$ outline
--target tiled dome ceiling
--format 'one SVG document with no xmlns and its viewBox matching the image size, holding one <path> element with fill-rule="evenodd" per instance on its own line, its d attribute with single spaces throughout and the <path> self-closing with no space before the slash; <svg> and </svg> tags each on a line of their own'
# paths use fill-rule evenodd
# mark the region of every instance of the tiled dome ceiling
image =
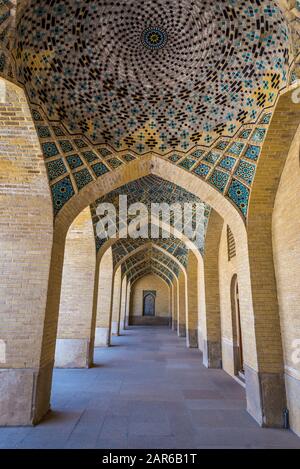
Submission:
<svg viewBox="0 0 300 469">
<path fill-rule="evenodd" d="M 209 146 L 221 135 L 234 136 L 244 123 L 256 121 L 263 109 L 274 104 L 278 92 L 287 80 L 288 52 L 287 29 L 282 14 L 273 0 L 155 0 L 142 2 L 138 0 L 50 0 L 32 0 L 19 20 L 17 56 L 20 81 L 25 84 L 31 101 L 41 105 L 50 119 L 61 120 L 71 133 L 82 133 L 96 144 L 108 143 L 116 151 L 128 149 L 142 154 L 152 150 L 163 155 L 173 150 L 188 151 L 197 144 Z"/>
</svg>

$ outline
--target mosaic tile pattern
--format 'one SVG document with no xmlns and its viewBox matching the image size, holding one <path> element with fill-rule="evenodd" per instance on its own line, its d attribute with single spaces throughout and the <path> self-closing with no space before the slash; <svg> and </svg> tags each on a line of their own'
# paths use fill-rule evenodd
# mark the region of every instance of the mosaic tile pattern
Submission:
<svg viewBox="0 0 300 469">
<path fill-rule="evenodd" d="M 259 142 L 259 143 L 263 142 L 266 135 L 266 129 L 257 128 L 254 132 L 252 136 L 252 140 L 255 142 Z"/>
<path fill-rule="evenodd" d="M 168 239 L 164 239 L 160 238 L 155 240 L 151 240 L 152 247 L 158 247 L 162 249 L 176 258 L 185 269 L 188 263 L 188 249 L 184 243 L 178 238 L 171 237 Z M 149 240 L 139 238 L 134 240 L 130 239 L 122 239 L 118 241 L 114 244 L 112 249 L 113 255 L 113 262 L 115 266 L 126 256 L 137 249 L 149 244 Z"/>
<path fill-rule="evenodd" d="M 252 0 L 220 0 L 216 2 L 209 0 L 157 0 L 153 2 L 104 0 L 94 1 L 52 0 L 50 4 L 44 0 L 30 0 L 28 8 L 24 9 L 17 26 L 18 46 L 16 56 L 19 81 L 25 85 L 31 101 L 41 105 L 51 120 L 61 121 L 71 134 L 84 134 L 93 144 L 108 144 L 114 151 L 133 150 L 137 155 L 152 151 L 165 155 L 172 151 L 190 152 L 196 145 L 211 146 L 221 135 L 233 137 L 244 124 L 256 122 L 264 108 L 272 106 L 275 102 L 279 91 L 287 83 L 290 51 L 288 29 L 281 12 L 274 0 L 262 0 L 254 4 Z"/>
<path fill-rule="evenodd" d="M 232 154 L 236 156 L 240 156 L 245 146 L 245 144 L 244 143 L 236 142 L 232 144 L 228 150 L 228 153 Z"/>
<path fill-rule="evenodd" d="M 245 154 L 246 157 L 252 160 L 258 160 L 258 159 L 260 152 L 260 147 L 258 146 L 253 145 L 249 145 Z"/>
<path fill-rule="evenodd" d="M 193 226 L 195 226 L 196 216 L 196 203 L 203 208 L 203 216 L 198 235 L 200 240 L 199 247 L 202 252 L 204 248 L 206 229 L 210 212 L 210 207 L 203 203 L 200 199 L 177 185 L 170 183 L 156 176 L 148 176 L 123 186 L 118 189 L 111 192 L 104 197 L 97 200 L 91 207 L 95 231 L 99 218 L 96 214 L 98 204 L 105 203 L 112 203 L 117 209 L 119 202 L 119 195 L 127 195 L 127 202 L 128 206 L 134 203 L 139 202 L 145 204 L 150 214 L 151 204 L 155 203 L 157 204 L 166 203 L 170 205 L 179 202 L 182 206 L 186 202 L 193 203 L 193 210 L 191 215 Z M 116 218 L 117 226 L 125 226 L 126 221 Z M 105 240 L 97 241 L 98 248 L 105 243 Z M 130 223 L 132 218 L 128 217 L 127 223 Z M 171 217 L 171 225 L 175 222 Z"/>
<path fill-rule="evenodd" d="M 57 159 L 59 160 L 52 161 L 46 164 L 47 167 L 48 175 L 50 181 L 55 179 L 61 176 L 67 172 L 67 170 L 62 159 Z"/>
<path fill-rule="evenodd" d="M 231 171 L 236 163 L 237 160 L 235 158 L 231 157 L 227 156 L 229 157 L 225 157 L 220 161 L 219 165 L 220 167 L 229 171 Z"/>
<path fill-rule="evenodd" d="M 154 259 L 153 258 L 150 262 L 146 262 L 143 264 L 141 264 L 130 270 L 129 274 L 128 272 L 128 277 L 131 282 L 140 277 L 150 273 L 154 273 L 158 275 L 162 278 L 169 283 L 170 283 L 174 281 L 174 274 L 166 267 L 164 267 Z"/>
<path fill-rule="evenodd" d="M 96 164 L 92 166 L 92 168 L 94 172 L 97 177 L 101 176 L 109 172 L 109 170 L 108 168 L 104 163 L 100 162 L 101 163 L 96 163 Z"/>
<path fill-rule="evenodd" d="M 253 164 L 245 161 L 241 161 L 238 166 L 236 170 L 235 175 L 242 179 L 249 185 L 251 184 L 254 178 L 256 166 Z"/>
<path fill-rule="evenodd" d="M 38 135 L 41 139 L 46 138 L 51 138 L 51 134 L 50 130 L 48 126 L 37 126 L 37 131 Z"/>
<path fill-rule="evenodd" d="M 42 143 L 42 147 L 43 153 L 45 158 L 48 158 L 56 156 L 60 153 L 59 152 L 58 148 L 55 143 L 50 142 L 48 143 Z"/>
<path fill-rule="evenodd" d="M 132 256 L 123 262 L 122 267 L 122 271 L 123 275 L 131 275 L 138 270 L 148 267 L 152 265 L 155 265 L 157 269 L 166 274 L 170 274 L 170 272 L 177 277 L 178 277 L 180 269 L 177 263 L 172 260 L 169 256 L 158 250 L 154 246 L 149 248 L 145 248 L 144 250 L 132 255 Z"/>
<path fill-rule="evenodd" d="M 77 168 L 83 165 L 83 161 L 82 160 L 78 154 L 74 154 L 67 157 L 67 161 L 69 166 L 72 170 Z"/>
<path fill-rule="evenodd" d="M 15 33 L 15 29 L 16 3 L 18 2 L 7 0 L 1 0 L 0 3 L 0 74 L 6 78 L 15 81 L 16 79 L 15 69 L 12 57 L 11 52 L 14 46 Z"/>
<path fill-rule="evenodd" d="M 69 177 L 67 177 L 51 186 L 54 208 L 54 212 L 57 213 L 67 201 L 71 199 L 75 192 L 74 191 L 71 181 Z"/>
<path fill-rule="evenodd" d="M 238 135 L 236 140 L 228 140 L 220 139 L 211 150 L 200 148 L 194 150 L 186 157 L 178 153 L 172 153 L 168 158 L 170 162 L 177 165 L 182 169 L 191 172 L 220 191 L 235 205 L 234 201 L 228 194 L 229 184 L 220 184 L 220 171 L 228 172 L 231 180 L 235 175 L 236 168 L 241 160 L 251 160 L 254 164 L 258 163 L 263 143 L 269 125 L 262 122 L 270 122 L 272 113 L 268 112 L 259 118 L 259 124 L 248 125 Z M 66 166 L 72 171 L 85 165 L 88 170 L 92 169 L 92 178 L 99 178 L 108 172 L 117 169 L 123 164 L 127 164 L 137 158 L 130 153 L 122 152 L 116 157 L 112 157 L 112 152 L 105 147 L 93 147 L 84 138 L 80 139 L 71 136 L 67 139 L 62 140 L 56 136 L 56 132 L 62 134 L 61 126 L 50 126 L 42 111 L 35 110 L 34 114 L 37 126 L 50 129 L 54 134 L 51 139 L 47 138 L 42 139 L 43 152 L 46 159 L 64 159 Z M 64 150 L 78 149 L 76 153 L 70 152 L 65 153 L 61 147 L 63 142 L 65 143 Z M 252 179 L 247 178 L 247 187 L 251 189 Z M 235 207 L 244 215 L 239 206 Z M 71 157 L 78 157 L 72 161 Z M 239 177 L 240 182 L 245 181 Z M 76 192 L 77 184 L 73 190 Z M 223 176 L 224 182 L 227 176 Z"/>
<path fill-rule="evenodd" d="M 209 180 L 216 188 L 222 192 L 224 192 L 225 189 L 230 176 L 222 171 L 216 170 L 214 172 Z"/>
<path fill-rule="evenodd" d="M 233 180 L 229 188 L 228 195 L 229 197 L 241 211 L 246 218 L 249 199 L 249 193 L 250 195 L 249 189 L 240 182 L 237 180 L 233 179 Z"/>
<path fill-rule="evenodd" d="M 201 177 L 205 178 L 209 173 L 211 169 L 211 167 L 205 164 L 200 164 L 194 168 L 193 173 L 194 173 Z"/>
<path fill-rule="evenodd" d="M 74 174 L 74 178 L 76 182 L 76 184 L 79 190 L 80 190 L 88 184 L 93 181 L 93 179 L 89 171 L 85 168 L 84 169 L 75 173 Z"/>
<path fill-rule="evenodd" d="M 156 275 L 166 282 L 169 286 L 173 282 L 174 278 L 167 277 L 166 275 L 159 270 L 157 270 L 155 266 L 151 264 L 151 266 L 141 268 L 141 270 L 134 272 L 128 276 L 130 281 L 131 281 L 131 285 L 133 285 L 133 283 L 146 275 L 152 274 Z"/>
<path fill-rule="evenodd" d="M 10 22 L 15 16 L 15 5 L 8 0 L 3 0 L 0 4 L 0 73 L 26 86 L 44 156 L 50 162 L 62 159 L 68 172 L 60 174 L 61 163 L 50 164 L 49 178 L 51 186 L 61 177 L 82 167 L 65 159 L 76 152 L 93 179 L 117 168 L 120 163 L 103 163 L 102 158 L 126 164 L 142 154 L 151 151 L 166 156 L 173 163 L 194 174 L 219 190 L 218 170 L 230 173 L 230 181 L 224 194 L 243 214 L 247 213 L 228 192 L 235 178 L 246 183 L 245 189 L 250 190 L 254 179 L 249 175 L 244 179 L 236 172 L 242 160 L 257 164 L 279 90 L 296 77 L 299 59 L 291 69 L 292 59 L 300 52 L 300 19 L 298 2 L 280 1 L 290 27 L 289 31 L 275 2 L 271 0 L 262 0 L 253 4 L 253 0 L 221 0 L 217 2 L 198 0 L 191 2 L 184 0 L 156 1 L 154 12 L 150 2 L 141 6 L 139 0 L 130 0 L 124 5 L 116 0 L 108 3 L 100 0 L 95 7 L 87 0 L 79 2 L 52 0 L 51 5 L 44 0 L 28 0 L 29 7 L 22 14 L 17 25 L 19 50 L 13 46 L 14 25 Z M 167 39 L 162 48 L 149 48 L 143 42 L 143 33 L 150 28 L 156 28 L 164 33 Z M 128 29 L 130 38 L 125 45 L 119 39 L 120 27 L 130 23 L 138 27 Z M 175 52 L 174 45 L 179 32 L 185 31 Z M 229 156 L 238 158 L 235 166 L 230 164 Z M 176 26 L 169 30 L 172 18 L 176 18 Z M 243 141 L 246 146 L 241 152 L 237 148 Z M 137 22 L 137 10 L 143 19 Z M 78 190 L 71 176 L 74 185 L 73 194 Z M 159 21 L 153 25 L 156 14 Z M 17 77 L 13 55 L 18 69 Z M 84 148 L 88 154 L 85 159 L 83 153 Z M 205 54 L 205 60 L 201 61 L 201 54 Z M 212 70 L 222 70 L 218 75 Z M 101 67 L 94 67 L 95 60 Z M 148 74 L 150 63 L 152 73 Z M 72 31 L 69 24 L 75 25 Z"/>
</svg>

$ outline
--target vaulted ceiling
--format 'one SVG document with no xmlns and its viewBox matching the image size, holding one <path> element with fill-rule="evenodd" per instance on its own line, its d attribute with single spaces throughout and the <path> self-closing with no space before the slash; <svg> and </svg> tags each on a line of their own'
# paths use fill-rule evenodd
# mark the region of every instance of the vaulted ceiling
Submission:
<svg viewBox="0 0 300 469">
<path fill-rule="evenodd" d="M 177 238 L 172 236 L 168 239 L 164 239 L 160 238 L 159 239 L 151 240 L 139 238 L 134 240 L 130 239 L 120 239 L 114 244 L 112 248 L 113 256 L 113 260 L 114 266 L 118 265 L 125 258 L 136 251 L 140 250 L 143 255 L 143 249 L 148 247 L 150 242 L 151 247 L 157 247 L 177 259 L 178 262 L 186 269 L 188 262 L 188 254 L 189 250 L 184 242 Z"/>
<path fill-rule="evenodd" d="M 154 153 L 212 186 L 231 202 L 243 217 L 247 218 L 250 194 L 261 152 L 279 93 L 295 78 L 299 68 L 300 36 L 300 9 L 297 0 L 146 0 L 2 0 L 0 4 L 0 75 L 23 86 L 27 94 L 46 163 L 53 200 L 54 216 L 75 196 L 97 179 L 123 167 L 147 153 Z"/>
<path fill-rule="evenodd" d="M 176 150 L 186 152 L 198 145 L 210 145 L 221 136 L 234 136 L 243 124 L 256 122 L 263 109 L 273 104 L 280 89 L 286 84 L 289 61 L 288 29 L 282 14 L 274 1 L 234 0 L 155 0 L 142 2 L 138 0 L 80 0 L 54 0 L 49 1 L 31 0 L 18 21 L 16 55 L 18 80 L 25 85 L 31 101 L 41 105 L 49 119 L 61 121 L 70 132 L 83 134 L 94 144 L 109 144 L 114 151 L 131 150 L 141 154 L 151 151 L 163 154 Z"/>
<path fill-rule="evenodd" d="M 101 198 L 91 205 L 91 210 L 95 232 L 97 249 L 104 245 L 107 239 L 100 239 L 97 235 L 98 231 L 97 226 L 103 217 L 97 215 L 97 207 L 102 204 L 110 203 L 117 209 L 116 228 L 116 232 L 119 233 L 119 226 L 124 227 L 125 223 L 129 224 L 133 220 L 135 216 L 129 216 L 127 221 L 119 218 L 119 196 L 127 195 L 127 201 L 128 207 L 136 202 L 144 204 L 147 209 L 149 216 L 151 215 L 151 208 L 152 204 L 159 204 L 166 203 L 170 207 L 174 204 L 179 203 L 183 211 L 184 203 L 190 203 L 192 208 L 191 214 L 191 218 L 186 218 L 186 222 L 191 221 L 194 229 L 198 220 L 198 239 L 197 245 L 200 251 L 204 252 L 206 230 L 210 211 L 210 207 L 191 193 L 178 186 L 163 179 L 157 176 L 152 175 L 144 177 L 125 185 Z M 181 253 L 182 242 L 173 238 L 161 241 L 166 247 L 174 252 L 178 246 L 178 253 Z M 151 233 L 151 218 L 147 218 L 146 222 L 148 227 L 149 236 Z M 202 209 L 197 221 L 197 205 Z M 134 245 L 138 244 L 144 240 L 134 240 Z M 171 226 L 174 226 L 174 218 L 170 217 Z M 177 246 L 173 245 L 176 241 Z"/>
<path fill-rule="evenodd" d="M 154 246 L 149 246 L 135 254 L 131 256 L 122 263 L 122 274 L 130 277 L 136 274 L 137 271 L 143 271 L 149 268 L 154 268 L 158 271 L 165 275 L 166 277 L 173 278 L 174 276 L 178 277 L 180 269 L 179 265 L 168 255 L 160 250 L 159 250 Z"/>
</svg>

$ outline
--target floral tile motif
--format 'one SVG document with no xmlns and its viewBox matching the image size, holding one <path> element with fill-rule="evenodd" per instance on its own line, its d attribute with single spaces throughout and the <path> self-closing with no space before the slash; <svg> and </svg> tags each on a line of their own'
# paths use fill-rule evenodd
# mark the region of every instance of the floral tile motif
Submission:
<svg viewBox="0 0 300 469">
<path fill-rule="evenodd" d="M 53 126 L 52 128 L 56 137 L 60 137 L 65 136 L 65 132 L 63 131 L 61 127 L 57 126 Z"/>
<path fill-rule="evenodd" d="M 63 152 L 66 153 L 73 151 L 74 151 L 74 149 L 70 141 L 66 140 L 62 140 L 64 141 L 59 141 L 59 143 L 61 147 Z"/>
<path fill-rule="evenodd" d="M 51 181 L 61 176 L 67 172 L 67 170 L 64 163 L 62 159 L 58 159 L 47 163 L 47 169 L 50 182 Z"/>
<path fill-rule="evenodd" d="M 211 167 L 207 165 L 202 163 L 203 164 L 200 164 L 194 168 L 193 173 L 197 174 L 196 175 L 201 177 L 204 178 L 208 175 L 211 169 Z"/>
<path fill-rule="evenodd" d="M 74 154 L 67 157 L 67 161 L 69 165 L 72 170 L 77 168 L 83 165 L 83 161 L 82 160 L 78 154 Z"/>
<path fill-rule="evenodd" d="M 109 170 L 108 168 L 104 163 L 100 162 L 93 165 L 92 168 L 96 176 L 99 177 L 105 174 L 110 171 Z"/>
<path fill-rule="evenodd" d="M 221 141 L 216 145 L 216 149 L 221 150 L 225 150 L 229 143 L 228 141 Z"/>
<path fill-rule="evenodd" d="M 215 186 L 219 191 L 224 192 L 225 189 L 228 181 L 229 180 L 229 176 L 228 174 L 223 172 L 224 171 L 215 170 L 208 180 L 211 184 Z"/>
<path fill-rule="evenodd" d="M 54 209 L 55 214 L 57 214 L 68 201 L 69 200 L 75 195 L 75 192 L 73 188 L 72 183 L 69 176 L 67 176 L 67 177 L 58 182 L 51 186 L 51 187 Z"/>
<path fill-rule="evenodd" d="M 87 147 L 87 144 L 83 141 L 85 140 L 79 139 L 75 139 L 74 142 L 78 149 L 85 148 Z"/>
<path fill-rule="evenodd" d="M 123 164 L 122 161 L 121 161 L 117 158 L 111 158 L 113 159 L 109 159 L 108 162 L 111 166 L 114 170 L 115 169 L 122 165 Z"/>
<path fill-rule="evenodd" d="M 248 145 L 245 155 L 248 159 L 255 160 L 255 162 L 258 158 L 260 154 L 260 147 L 258 146 L 252 145 Z"/>
<path fill-rule="evenodd" d="M 38 126 L 37 128 L 38 136 L 41 138 L 51 138 L 51 133 L 49 127 L 45 126 Z"/>
<path fill-rule="evenodd" d="M 259 143 L 263 142 L 266 135 L 266 129 L 262 128 L 257 128 L 254 132 L 251 139 L 253 141 Z"/>
<path fill-rule="evenodd" d="M 245 139 L 245 140 L 249 138 L 252 132 L 252 129 L 245 129 L 247 130 L 243 130 L 238 136 L 239 138 L 244 139 Z"/>
<path fill-rule="evenodd" d="M 178 154 L 174 154 L 172 155 L 168 158 L 171 162 L 176 163 L 181 159 L 181 156 L 177 155 Z"/>
<path fill-rule="evenodd" d="M 87 168 L 84 168 L 84 169 L 73 174 L 78 188 L 80 190 L 92 181 L 93 181 L 93 179 Z"/>
<path fill-rule="evenodd" d="M 194 158 L 198 159 L 202 157 L 204 155 L 205 151 L 203 150 L 197 150 L 195 151 L 190 155 Z"/>
<path fill-rule="evenodd" d="M 42 150 L 45 158 L 48 158 L 56 156 L 59 154 L 59 151 L 55 143 L 49 142 L 45 143 L 42 143 Z"/>
<path fill-rule="evenodd" d="M 220 161 L 219 165 L 220 167 L 229 171 L 231 171 L 236 163 L 236 158 L 228 156 L 226 156 Z"/>
<path fill-rule="evenodd" d="M 267 115 L 266 113 L 260 121 L 260 124 L 266 124 L 266 125 L 270 123 L 272 117 L 272 113 L 268 113 Z"/>
<path fill-rule="evenodd" d="M 242 160 L 239 164 L 235 173 L 235 175 L 239 176 L 242 179 L 248 184 L 250 185 L 253 181 L 255 173 L 256 167 L 255 165 Z"/>
<path fill-rule="evenodd" d="M 122 156 L 122 157 L 124 161 L 129 163 L 130 162 L 136 159 L 133 155 L 129 154 L 126 154 Z"/>
<path fill-rule="evenodd" d="M 37 110 L 33 110 L 32 113 L 33 119 L 36 121 L 41 121 L 43 120 L 41 115 Z"/>
<path fill-rule="evenodd" d="M 215 164 L 220 157 L 221 156 L 218 152 L 210 151 L 203 160 L 208 162 L 212 164 Z"/>
<path fill-rule="evenodd" d="M 228 196 L 240 210 L 246 218 L 247 215 L 249 199 L 250 192 L 249 189 L 240 182 L 235 179 L 233 179 L 230 185 L 228 192 Z"/>
<path fill-rule="evenodd" d="M 242 152 L 245 147 L 245 144 L 240 142 L 234 142 L 230 147 L 228 150 L 228 153 L 238 156 L 240 156 Z"/>
<path fill-rule="evenodd" d="M 196 162 L 196 160 L 189 157 L 188 157 L 179 163 L 179 166 L 187 170 L 191 170 L 191 169 L 194 165 Z"/>
<path fill-rule="evenodd" d="M 101 148 L 97 150 L 99 151 L 99 152 L 102 157 L 104 157 L 104 158 L 112 155 L 112 152 L 105 148 Z"/>
<path fill-rule="evenodd" d="M 98 156 L 92 151 L 86 151 L 88 152 L 83 152 L 83 155 L 85 159 L 88 163 L 92 163 L 93 161 L 98 160 Z"/>
</svg>

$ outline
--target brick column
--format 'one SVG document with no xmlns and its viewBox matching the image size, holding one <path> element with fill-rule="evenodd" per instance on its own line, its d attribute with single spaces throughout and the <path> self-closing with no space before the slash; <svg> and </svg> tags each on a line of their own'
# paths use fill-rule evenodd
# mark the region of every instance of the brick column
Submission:
<svg viewBox="0 0 300 469">
<path fill-rule="evenodd" d="M 284 378 L 284 365 L 278 301 L 273 255 L 272 236 L 272 217 L 277 189 L 288 153 L 300 121 L 300 104 L 293 104 L 291 92 L 281 96 L 272 119 L 259 161 L 251 195 L 248 218 L 248 240 L 250 272 L 254 318 L 256 353 L 256 363 L 247 357 L 245 369 L 248 407 L 248 411 L 262 426 L 283 427 L 283 412 L 286 405 L 286 396 Z M 240 291 L 241 301 L 244 291 Z"/>
<path fill-rule="evenodd" d="M 181 270 L 178 280 L 178 288 L 179 306 L 178 321 L 177 328 L 178 336 L 181 337 L 186 337 L 186 330 L 187 326 L 186 322 L 187 312 L 187 290 L 186 279 L 185 274 Z"/>
<path fill-rule="evenodd" d="M 206 367 L 211 368 L 222 368 L 222 362 L 221 331 L 220 306 L 219 283 L 219 248 L 222 230 L 223 222 L 222 218 L 212 209 L 210 216 L 206 236 L 204 260 L 205 303 L 206 302 L 205 308 L 206 312 L 202 319 L 202 326 L 201 328 L 203 340 L 203 362 Z"/>
<path fill-rule="evenodd" d="M 173 282 L 169 287 L 169 296 L 170 314 L 170 319 L 169 326 L 171 330 L 173 328 L 174 316 L 174 291 Z"/>
<path fill-rule="evenodd" d="M 174 314 L 174 318 L 172 324 L 172 329 L 173 331 L 177 331 L 178 325 L 178 319 L 179 309 L 178 305 L 179 301 L 178 292 L 178 280 L 179 279 L 175 278 L 173 284 L 173 296 Z"/>
<path fill-rule="evenodd" d="M 125 326 L 125 320 L 126 308 L 126 304 L 127 284 L 127 278 L 125 275 L 122 281 L 121 295 L 120 314 L 120 329 L 123 330 L 124 330 Z"/>
<path fill-rule="evenodd" d="M 93 305 L 94 285 L 96 262 L 95 241 L 90 211 L 89 206 L 78 216 L 69 229 L 66 240 L 59 317 L 55 359 L 55 366 L 62 368 L 78 368 L 91 367 L 93 360 L 94 336 L 93 326 Z"/>
<path fill-rule="evenodd" d="M 187 346 L 190 348 L 198 348 L 198 326 L 199 304 L 198 287 L 199 289 L 198 268 L 198 261 L 193 251 L 190 249 L 188 258 L 187 275 L 187 295 L 188 301 L 187 324 Z"/>
<path fill-rule="evenodd" d="M 129 280 L 127 286 L 126 301 L 126 305 L 125 322 L 125 327 L 126 329 L 129 325 L 130 307 L 131 289 L 131 283 Z"/>
<path fill-rule="evenodd" d="M 111 335 L 115 335 L 118 336 L 120 332 L 120 315 L 121 293 L 122 288 L 121 279 L 121 268 L 120 266 L 114 274 L 113 283 L 112 293 L 111 314 Z"/>
<path fill-rule="evenodd" d="M 49 410 L 50 394 L 53 362 L 46 357 L 42 350 L 47 292 L 53 236 L 53 216 L 52 203 L 46 170 L 36 132 L 23 90 L 0 78 L 2 97 L 0 105 L 0 144 L 1 148 L 0 181 L 0 212 L 1 218 L 0 241 L 0 339 L 1 343 L 0 370 L 0 425 L 30 425 L 41 419 Z"/>
<path fill-rule="evenodd" d="M 113 267 L 112 250 L 110 247 L 104 254 L 100 260 L 98 290 L 97 313 L 96 323 L 95 342 L 96 347 L 108 346 L 110 342 L 109 332 L 110 324 L 111 297 L 113 273 Z"/>
</svg>

